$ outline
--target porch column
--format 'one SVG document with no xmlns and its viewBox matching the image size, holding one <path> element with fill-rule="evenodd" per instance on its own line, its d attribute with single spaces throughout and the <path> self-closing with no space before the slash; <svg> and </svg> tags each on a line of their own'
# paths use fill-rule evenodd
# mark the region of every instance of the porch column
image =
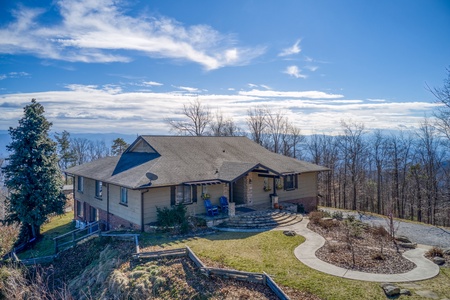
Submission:
<svg viewBox="0 0 450 300">
<path fill-rule="evenodd" d="M 271 178 L 273 179 L 273 191 L 274 191 L 272 195 L 275 196 L 277 196 L 276 182 L 276 178 L 275 177 Z"/>
</svg>

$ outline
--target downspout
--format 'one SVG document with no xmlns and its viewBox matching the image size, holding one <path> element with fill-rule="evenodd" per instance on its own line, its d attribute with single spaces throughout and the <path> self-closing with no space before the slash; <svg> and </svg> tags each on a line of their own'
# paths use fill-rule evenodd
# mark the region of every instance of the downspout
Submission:
<svg viewBox="0 0 450 300">
<path fill-rule="evenodd" d="M 75 210 L 77 209 L 75 195 L 75 176 L 70 176 L 73 178 L 72 183 L 73 181 L 73 186 L 72 190 L 73 189 L 72 193 L 73 197 L 74 219 L 76 219 L 78 214 L 79 213 Z M 67 176 L 67 173 L 66 174 Z"/>
<path fill-rule="evenodd" d="M 107 230 L 110 230 L 110 221 L 109 204 L 109 200 L 110 196 L 109 185 L 110 185 L 108 182 L 107 187 L 107 216 L 106 220 L 107 224 Z"/>
<path fill-rule="evenodd" d="M 145 190 L 147 191 L 141 192 L 141 232 L 144 232 L 144 194 L 150 191 L 148 190 L 150 189 Z"/>
</svg>

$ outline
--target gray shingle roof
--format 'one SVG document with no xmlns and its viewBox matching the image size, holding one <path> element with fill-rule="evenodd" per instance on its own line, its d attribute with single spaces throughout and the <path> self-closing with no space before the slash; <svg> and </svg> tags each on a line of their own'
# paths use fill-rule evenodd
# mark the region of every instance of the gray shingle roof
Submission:
<svg viewBox="0 0 450 300">
<path fill-rule="evenodd" d="M 259 167 L 270 170 L 278 174 L 289 173 L 300 173 L 324 171 L 329 169 L 317 165 L 273 153 L 262 147 L 245 137 L 205 137 L 183 136 L 140 136 L 121 157 L 109 157 L 88 163 L 68 169 L 67 173 L 86 177 L 131 188 L 143 188 L 149 186 L 149 180 L 146 176 L 147 171 L 157 175 L 158 179 L 152 181 L 151 186 L 163 186 L 180 184 L 184 182 L 208 180 L 215 180 L 232 181 L 255 168 Z M 138 142 L 146 142 L 158 153 L 141 153 L 129 152 Z"/>
</svg>

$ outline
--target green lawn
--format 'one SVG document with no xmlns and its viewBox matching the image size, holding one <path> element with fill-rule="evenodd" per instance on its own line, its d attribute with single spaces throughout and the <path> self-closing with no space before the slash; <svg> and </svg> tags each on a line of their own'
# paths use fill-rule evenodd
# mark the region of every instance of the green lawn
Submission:
<svg viewBox="0 0 450 300">
<path fill-rule="evenodd" d="M 151 246 L 166 248 L 178 248 L 188 246 L 204 261 L 215 261 L 225 266 L 239 270 L 255 272 L 265 272 L 271 275 L 278 284 L 309 292 L 325 299 L 386 299 L 378 283 L 367 282 L 344 279 L 319 272 L 309 268 L 296 259 L 293 252 L 296 247 L 303 242 L 304 238 L 300 236 L 288 237 L 278 230 L 260 233 L 243 233 L 221 232 L 207 236 L 183 239 L 171 239 L 162 235 L 156 235 L 145 233 L 139 237 L 141 249 Z M 53 237 L 72 230 L 72 213 L 64 216 L 53 218 L 50 223 L 45 225 L 42 229 L 44 237 L 28 255 L 27 257 L 53 254 Z M 442 268 L 440 275 L 432 279 L 419 282 L 420 288 L 412 288 L 413 296 L 403 296 L 398 299 L 409 299 L 414 300 L 422 298 L 414 294 L 414 290 L 427 289 L 434 291 L 440 298 L 449 297 L 450 283 L 450 268 Z"/>
<path fill-rule="evenodd" d="M 46 223 L 41 228 L 42 239 L 31 249 L 21 253 L 17 256 L 22 259 L 45 256 L 52 255 L 54 254 L 54 245 L 53 238 L 57 236 L 61 235 L 75 229 L 72 221 L 73 217 L 73 212 L 69 212 L 63 215 L 51 218 L 50 222 Z"/>
</svg>

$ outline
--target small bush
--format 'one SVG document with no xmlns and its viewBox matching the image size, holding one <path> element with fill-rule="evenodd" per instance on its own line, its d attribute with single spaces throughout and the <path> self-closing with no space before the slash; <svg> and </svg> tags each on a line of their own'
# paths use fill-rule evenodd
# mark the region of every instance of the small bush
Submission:
<svg viewBox="0 0 450 300">
<path fill-rule="evenodd" d="M 309 218 L 311 223 L 317 225 L 319 224 L 321 220 L 324 216 L 323 212 L 321 211 L 316 211 L 309 213 Z"/>
<path fill-rule="evenodd" d="M 351 221 L 351 223 L 355 221 L 356 219 L 354 215 L 347 215 L 347 218 L 346 218 L 350 223 Z"/>
<path fill-rule="evenodd" d="M 431 248 L 431 249 L 427 251 L 427 255 L 431 257 L 437 257 L 435 256 L 442 257 L 443 257 L 444 253 L 443 249 L 439 247 L 435 247 Z"/>
<path fill-rule="evenodd" d="M 327 248 L 330 253 L 335 253 L 339 252 L 341 247 L 336 243 L 329 243 Z"/>
<path fill-rule="evenodd" d="M 336 211 L 332 213 L 332 218 L 337 220 L 342 221 L 343 219 L 343 213 L 339 211 Z"/>
<path fill-rule="evenodd" d="M 320 219 L 318 225 L 327 230 L 328 230 L 339 225 L 338 223 L 332 220 L 328 219 L 324 220 L 325 219 Z"/>
<path fill-rule="evenodd" d="M 380 252 L 378 252 L 371 255 L 372 260 L 385 260 L 386 258 L 386 256 Z"/>
<path fill-rule="evenodd" d="M 375 237 L 384 238 L 389 236 L 389 232 L 381 225 L 379 225 L 371 228 L 371 231 L 372 233 Z"/>
<path fill-rule="evenodd" d="M 166 207 L 162 208 L 157 207 L 157 221 L 160 226 L 169 227 L 180 225 L 184 222 L 186 221 L 186 217 L 187 209 L 184 205 L 177 205 L 170 208 Z"/>
<path fill-rule="evenodd" d="M 321 210 L 323 218 L 324 217 L 331 217 L 331 216 L 330 212 L 322 210 Z"/>
</svg>

